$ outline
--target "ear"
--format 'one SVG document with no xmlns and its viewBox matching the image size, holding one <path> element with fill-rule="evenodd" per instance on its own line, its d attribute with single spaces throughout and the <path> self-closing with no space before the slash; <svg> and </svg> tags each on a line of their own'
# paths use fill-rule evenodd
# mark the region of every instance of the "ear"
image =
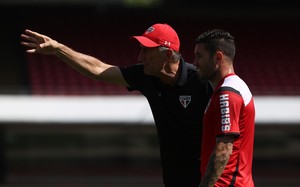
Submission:
<svg viewBox="0 0 300 187">
<path fill-rule="evenodd" d="M 173 58 L 174 54 L 173 56 L 173 51 L 169 49 L 165 51 L 165 54 L 166 62 L 171 63 L 173 63 Z"/>
<path fill-rule="evenodd" d="M 180 58 L 178 54 L 177 56 L 176 54 L 173 50 L 170 49 L 166 51 L 167 55 L 166 55 L 169 62 L 170 63 L 175 63 L 176 64 L 180 62 Z"/>
<path fill-rule="evenodd" d="M 173 51 L 170 49 L 169 48 L 166 52 L 168 58 L 171 58 L 173 55 Z"/>
<path fill-rule="evenodd" d="M 223 61 L 224 57 L 223 53 L 220 51 L 216 51 L 215 57 L 216 59 L 216 63 L 219 64 Z"/>
</svg>

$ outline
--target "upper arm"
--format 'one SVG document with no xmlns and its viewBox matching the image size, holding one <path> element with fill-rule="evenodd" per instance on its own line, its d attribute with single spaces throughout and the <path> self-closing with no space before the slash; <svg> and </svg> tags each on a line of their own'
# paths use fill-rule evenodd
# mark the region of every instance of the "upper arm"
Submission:
<svg viewBox="0 0 300 187">
<path fill-rule="evenodd" d="M 235 139 L 235 135 L 221 135 L 216 138 L 216 141 L 215 154 L 220 156 L 223 155 L 223 157 L 229 158 L 232 153 L 234 140 Z"/>
<path fill-rule="evenodd" d="M 96 78 L 96 79 L 111 83 L 112 83 L 128 87 L 128 84 L 124 78 L 122 73 L 119 67 L 117 66 L 107 64 L 103 64 L 102 70 Z"/>
</svg>

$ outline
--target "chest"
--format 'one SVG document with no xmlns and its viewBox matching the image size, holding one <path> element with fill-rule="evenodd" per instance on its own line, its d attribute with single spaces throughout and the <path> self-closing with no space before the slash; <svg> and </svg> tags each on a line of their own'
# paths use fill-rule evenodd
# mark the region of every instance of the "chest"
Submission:
<svg viewBox="0 0 300 187">
<path fill-rule="evenodd" d="M 171 86 L 159 84 L 155 85 L 154 84 L 152 88 L 149 88 L 146 94 L 146 97 L 153 102 L 168 107 L 169 110 L 176 110 L 184 112 L 190 111 L 204 105 L 208 102 L 209 94 L 206 89 L 205 85 L 202 85 L 197 82 L 192 83 L 191 81 L 190 84 L 187 84 L 183 86 Z"/>
</svg>

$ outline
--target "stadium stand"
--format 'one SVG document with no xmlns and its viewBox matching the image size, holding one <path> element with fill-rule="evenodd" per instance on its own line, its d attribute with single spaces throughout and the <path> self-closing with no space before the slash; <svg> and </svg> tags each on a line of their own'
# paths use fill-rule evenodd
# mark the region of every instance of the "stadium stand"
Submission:
<svg viewBox="0 0 300 187">
<path fill-rule="evenodd" d="M 296 56 L 299 39 L 293 37 L 299 32 L 298 26 L 284 20 L 250 20 L 243 22 L 237 19 L 232 21 L 220 20 L 204 20 L 198 19 L 186 21 L 185 19 L 170 19 L 166 20 L 177 29 L 182 40 L 181 45 L 181 51 L 188 62 L 192 62 L 193 58 L 193 42 L 197 34 L 207 29 L 217 27 L 226 29 L 233 33 L 236 38 L 237 46 L 236 67 L 236 71 L 249 85 L 255 95 L 300 95 L 300 75 L 297 71 L 300 65 Z M 88 20 L 68 20 L 63 22 L 66 26 L 63 30 L 57 22 L 58 27 L 50 27 L 41 23 L 34 27 L 37 31 L 41 31 L 78 50 L 95 56 L 113 64 L 123 66 L 130 64 L 137 63 L 138 47 L 129 41 L 130 35 L 139 34 L 148 26 L 147 23 L 152 24 L 150 18 L 123 18 L 122 24 L 117 22 L 113 16 L 109 21 L 102 21 L 101 17 Z M 91 80 L 77 73 L 53 57 L 36 55 L 27 55 L 27 61 L 29 70 L 32 94 L 37 95 L 122 95 L 138 94 L 127 92 L 127 90 L 116 86 Z"/>
</svg>

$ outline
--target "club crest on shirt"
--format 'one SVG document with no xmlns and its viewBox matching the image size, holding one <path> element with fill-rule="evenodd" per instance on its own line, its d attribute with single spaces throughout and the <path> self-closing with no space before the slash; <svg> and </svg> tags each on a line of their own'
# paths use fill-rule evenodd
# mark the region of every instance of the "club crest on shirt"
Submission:
<svg viewBox="0 0 300 187">
<path fill-rule="evenodd" d="M 189 104 L 191 101 L 191 96 L 183 95 L 181 96 L 179 96 L 179 100 L 183 107 L 186 108 Z"/>
</svg>

